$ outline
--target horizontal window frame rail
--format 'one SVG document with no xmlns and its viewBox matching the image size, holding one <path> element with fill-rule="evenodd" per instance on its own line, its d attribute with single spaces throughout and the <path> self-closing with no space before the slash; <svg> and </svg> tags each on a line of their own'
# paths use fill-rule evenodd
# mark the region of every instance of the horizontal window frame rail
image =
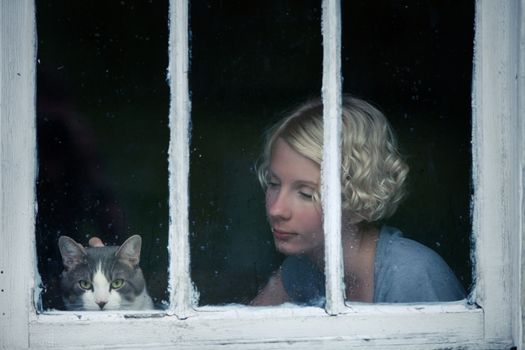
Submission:
<svg viewBox="0 0 525 350">
<path fill-rule="evenodd" d="M 168 347 L 174 345 L 185 347 L 211 348 L 218 345 L 245 348 L 248 344 L 263 349 L 269 349 L 283 345 L 307 349 L 317 347 L 320 342 L 333 348 L 380 344 L 382 348 L 415 348 L 456 347 L 488 348 L 497 344 L 510 348 L 510 343 L 494 342 L 485 344 L 483 337 L 484 317 L 482 309 L 463 302 L 431 304 L 396 305 L 352 304 L 344 315 L 330 316 L 322 308 L 290 306 L 272 307 L 201 307 L 190 317 L 184 320 L 162 313 L 154 313 L 154 317 L 140 317 L 141 313 L 102 313 L 98 312 L 82 313 L 67 312 L 60 315 L 40 314 L 30 324 L 30 346 L 35 349 L 50 347 L 65 348 L 71 345 L 72 339 L 68 339 L 67 333 L 85 347 L 100 345 L 100 340 L 92 334 L 104 334 L 112 328 L 111 337 L 104 337 L 104 347 L 126 348 L 138 344 L 144 347 Z M 89 333 L 83 332 L 87 327 L 92 328 Z"/>
</svg>

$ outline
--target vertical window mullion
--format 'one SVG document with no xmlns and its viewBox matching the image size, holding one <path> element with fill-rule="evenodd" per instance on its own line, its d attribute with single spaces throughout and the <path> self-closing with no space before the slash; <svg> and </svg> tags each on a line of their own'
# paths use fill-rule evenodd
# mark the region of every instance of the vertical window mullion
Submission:
<svg viewBox="0 0 525 350">
<path fill-rule="evenodd" d="M 37 280 L 35 238 L 34 234 L 35 218 L 35 185 L 37 169 L 36 164 L 36 113 L 35 108 L 36 38 L 35 6 L 33 1 L 0 1 L 0 164 L 0 300 L 0 348 L 29 348 L 29 322 L 36 306 L 33 302 L 39 291 Z"/>
<path fill-rule="evenodd" d="M 169 117 L 170 133 L 169 158 L 169 203 L 170 207 L 169 246 L 170 260 L 169 264 L 170 312 L 180 318 L 186 318 L 191 311 L 192 290 L 189 267 L 190 265 L 188 227 L 188 210 L 189 204 L 188 187 L 189 165 L 189 140 L 190 104 L 188 82 L 188 0 L 170 0 L 170 11 L 169 18 L 170 26 L 169 51 L 170 113 Z"/>
<path fill-rule="evenodd" d="M 340 313 L 344 307 L 343 263 L 341 241 L 341 190 L 340 175 L 341 153 L 341 105 L 342 101 L 341 90 L 341 25 L 340 4 L 339 0 L 324 0 L 322 7 L 323 59 L 323 82 L 322 90 L 324 125 L 324 139 L 322 169 L 322 185 L 323 223 L 325 238 L 326 312 L 333 315 Z"/>
<path fill-rule="evenodd" d="M 520 308 L 512 304 L 513 292 L 517 296 L 521 291 L 520 286 L 510 281 L 519 281 L 518 272 L 509 266 L 518 267 L 519 253 L 513 248 L 519 240 L 517 227 L 520 223 L 519 199 L 517 190 L 520 186 L 519 173 L 519 155 L 518 147 L 520 118 L 519 101 L 519 67 L 520 53 L 517 45 L 520 33 L 520 5 L 518 1 L 476 1 L 476 9 L 473 84 L 472 89 L 472 145 L 474 196 L 473 205 L 473 226 L 475 249 L 475 288 L 472 294 L 476 304 L 482 307 L 485 315 L 485 339 L 509 336 L 512 332 L 512 318 L 517 321 L 521 317 L 514 312 Z"/>
</svg>

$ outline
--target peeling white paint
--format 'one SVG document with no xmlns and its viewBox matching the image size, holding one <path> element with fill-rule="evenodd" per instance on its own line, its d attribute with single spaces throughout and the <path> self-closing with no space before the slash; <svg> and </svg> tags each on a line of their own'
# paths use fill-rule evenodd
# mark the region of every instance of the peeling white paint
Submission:
<svg viewBox="0 0 525 350">
<path fill-rule="evenodd" d="M 519 22 L 519 1 L 477 1 L 473 91 L 473 143 L 474 183 L 473 230 L 475 236 L 476 286 L 474 296 L 476 303 L 484 308 L 485 314 L 485 339 L 511 338 L 513 313 L 520 308 L 513 304 L 513 293 L 521 293 L 518 284 L 519 274 L 515 266 L 522 252 L 518 249 L 513 249 L 521 239 L 518 228 L 523 214 L 520 210 L 518 193 L 522 185 L 519 181 L 519 134 L 520 116 L 517 107 L 518 96 L 516 76 L 520 57 L 518 48 Z"/>
<path fill-rule="evenodd" d="M 34 10 L 33 1 L 0 1 L 0 179 L 0 348 L 26 348 L 29 344 L 29 318 L 33 310 L 33 290 L 35 281 L 36 259 L 34 248 L 34 214 L 36 167 L 35 157 L 36 145 L 35 110 L 35 70 L 36 44 Z"/>
<path fill-rule="evenodd" d="M 169 40 L 169 80 L 171 96 L 169 120 L 170 134 L 169 157 L 169 186 L 170 190 L 169 201 L 170 205 L 169 236 L 169 245 L 168 249 L 170 258 L 169 271 L 170 308 L 169 313 L 174 314 L 182 320 L 192 313 L 192 306 L 193 294 L 190 273 L 188 208 L 189 208 L 188 184 L 189 172 L 189 133 L 190 105 L 188 81 L 188 2 L 184 0 L 171 0 L 169 10 L 170 35 Z"/>
<path fill-rule="evenodd" d="M 323 42 L 323 83 L 322 90 L 324 123 L 323 148 L 323 159 L 321 169 L 322 181 L 323 226 L 325 234 L 326 312 L 332 315 L 336 315 L 344 310 L 344 286 L 343 279 L 344 271 L 341 242 L 341 184 L 340 180 L 341 148 L 341 102 L 341 61 L 340 57 L 341 47 L 341 28 L 340 3 L 336 0 L 323 0 L 322 26 Z"/>
<path fill-rule="evenodd" d="M 519 64 L 517 80 L 518 114 L 520 117 L 520 141 L 519 150 L 521 154 L 520 161 L 521 168 L 520 171 L 521 177 L 519 181 L 520 187 L 519 195 L 520 199 L 518 212 L 522 213 L 521 220 L 518 232 L 521 236 L 521 244 L 516 244 L 518 264 L 515 267 L 519 269 L 517 282 L 518 288 L 514 296 L 513 302 L 519 311 L 515 315 L 515 320 L 513 323 L 513 336 L 520 349 L 525 349 L 525 297 L 523 293 L 525 290 L 525 260 L 522 255 L 525 249 L 525 215 L 522 214 L 525 212 L 525 122 L 523 119 L 525 115 L 525 1 L 522 0 L 518 6 L 519 42 L 518 50 Z"/>
</svg>

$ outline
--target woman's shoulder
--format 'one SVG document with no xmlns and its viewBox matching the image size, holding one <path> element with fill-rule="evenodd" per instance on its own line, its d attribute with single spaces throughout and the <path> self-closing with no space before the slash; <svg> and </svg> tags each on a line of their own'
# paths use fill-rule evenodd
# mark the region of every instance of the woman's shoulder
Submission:
<svg viewBox="0 0 525 350">
<path fill-rule="evenodd" d="M 383 226 L 380 231 L 379 239 L 376 249 L 376 264 L 386 264 L 395 269 L 395 266 L 390 265 L 393 263 L 400 264 L 414 265 L 439 263 L 437 264 L 440 265 L 445 261 L 433 250 L 426 246 L 414 240 L 410 239 L 404 237 L 402 232 L 395 228 L 387 226 Z"/>
<path fill-rule="evenodd" d="M 375 293 L 374 298 L 376 302 L 421 302 L 458 300 L 464 298 L 463 288 L 448 265 L 435 251 L 420 243 L 404 237 L 400 231 L 391 227 L 385 226 L 381 228 L 379 240 L 376 248 L 375 271 Z"/>
</svg>

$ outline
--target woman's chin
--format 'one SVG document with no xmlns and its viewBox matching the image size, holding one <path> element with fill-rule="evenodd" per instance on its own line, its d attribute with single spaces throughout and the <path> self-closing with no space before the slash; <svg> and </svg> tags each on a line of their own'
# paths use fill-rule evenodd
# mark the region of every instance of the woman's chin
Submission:
<svg viewBox="0 0 525 350">
<path fill-rule="evenodd" d="M 290 242 L 283 241 L 276 239 L 274 239 L 275 246 L 277 251 L 285 255 L 299 255 L 304 253 L 304 248 L 302 248 L 297 245 Z"/>
</svg>

